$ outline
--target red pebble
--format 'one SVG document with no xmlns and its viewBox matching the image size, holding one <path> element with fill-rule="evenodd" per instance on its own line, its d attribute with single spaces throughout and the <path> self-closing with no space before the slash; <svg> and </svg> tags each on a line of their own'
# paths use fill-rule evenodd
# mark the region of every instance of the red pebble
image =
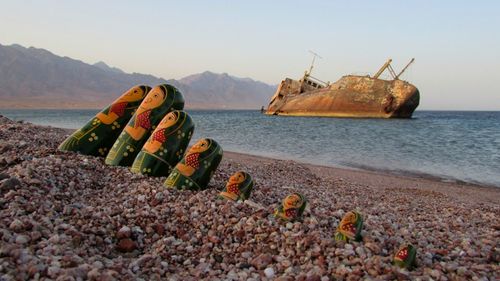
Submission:
<svg viewBox="0 0 500 281">
<path fill-rule="evenodd" d="M 136 249 L 137 247 L 136 243 L 132 240 L 128 238 L 127 238 L 120 240 L 118 244 L 117 245 L 117 250 L 123 252 L 130 252 Z"/>
</svg>

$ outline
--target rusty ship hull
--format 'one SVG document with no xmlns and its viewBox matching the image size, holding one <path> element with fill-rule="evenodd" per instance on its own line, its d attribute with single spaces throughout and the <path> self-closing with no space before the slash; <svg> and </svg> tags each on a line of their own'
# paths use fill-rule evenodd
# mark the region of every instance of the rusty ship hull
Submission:
<svg viewBox="0 0 500 281">
<path fill-rule="evenodd" d="M 357 118 L 410 118 L 419 104 L 420 96 L 418 89 L 408 82 L 399 79 L 389 80 L 379 79 L 375 77 L 351 75 L 344 76 L 333 84 L 323 82 L 312 77 L 307 72 L 301 80 L 287 78 L 280 83 L 276 92 L 271 99 L 265 114 L 270 115 L 301 116 L 346 117 Z"/>
</svg>

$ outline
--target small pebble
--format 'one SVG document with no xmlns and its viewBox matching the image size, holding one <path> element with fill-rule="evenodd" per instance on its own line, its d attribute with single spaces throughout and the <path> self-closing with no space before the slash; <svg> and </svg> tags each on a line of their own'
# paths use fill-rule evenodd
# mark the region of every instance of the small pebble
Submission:
<svg viewBox="0 0 500 281">
<path fill-rule="evenodd" d="M 275 274 L 274 269 L 271 267 L 269 267 L 265 269 L 264 272 L 266 277 L 269 278 L 273 278 Z"/>
</svg>

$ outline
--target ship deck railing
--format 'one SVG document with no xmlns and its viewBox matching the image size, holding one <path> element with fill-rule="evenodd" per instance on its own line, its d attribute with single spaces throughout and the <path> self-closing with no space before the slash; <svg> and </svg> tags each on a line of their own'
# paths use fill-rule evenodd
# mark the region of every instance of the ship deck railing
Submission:
<svg viewBox="0 0 500 281">
<path fill-rule="evenodd" d="M 309 75 L 306 75 L 304 78 L 304 79 L 306 82 L 308 84 L 316 88 L 323 88 L 328 86 L 330 84 L 327 82 L 325 82 L 319 79 Z"/>
</svg>

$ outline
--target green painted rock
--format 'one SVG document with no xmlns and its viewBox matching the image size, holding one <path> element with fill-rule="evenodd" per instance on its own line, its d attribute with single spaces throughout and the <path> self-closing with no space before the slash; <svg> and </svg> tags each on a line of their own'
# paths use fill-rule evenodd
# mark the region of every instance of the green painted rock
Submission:
<svg viewBox="0 0 500 281">
<path fill-rule="evenodd" d="M 307 200 L 302 194 L 298 193 L 292 193 L 286 197 L 280 205 L 276 208 L 274 213 L 275 217 L 282 219 L 286 221 L 293 221 L 301 218 L 303 214 L 307 204 Z"/>
<path fill-rule="evenodd" d="M 194 129 L 194 124 L 191 118 L 186 112 L 176 110 L 167 114 L 158 125 L 145 144 L 133 163 L 131 170 L 136 173 L 140 173 L 153 176 L 168 176 L 173 168 L 182 158 L 192 136 Z"/>
<path fill-rule="evenodd" d="M 170 174 L 165 182 L 165 186 L 169 188 L 200 190 L 206 189 L 210 180 L 222 159 L 223 151 L 217 142 L 211 139 L 207 138 L 205 139 L 201 139 L 190 148 L 182 160 L 178 163 Z"/>
<path fill-rule="evenodd" d="M 230 177 L 226 185 L 226 190 L 220 193 L 219 196 L 223 198 L 235 201 L 241 200 L 243 201 L 249 198 L 254 184 L 253 180 L 248 173 L 242 171 L 238 171 Z"/>
<path fill-rule="evenodd" d="M 357 212 L 352 211 L 345 214 L 338 227 L 337 226 L 337 231 L 335 235 L 335 239 L 339 241 L 345 241 L 347 242 L 351 240 L 357 241 L 361 241 L 362 238 L 361 233 L 363 225 L 363 220 L 361 214 Z"/>
<path fill-rule="evenodd" d="M 130 119 L 145 97 L 151 89 L 149 86 L 141 85 L 133 87 L 124 93 L 110 105 L 104 109 L 91 119 L 88 123 L 68 137 L 64 142 L 60 144 L 59 149 L 65 151 L 72 151 L 87 155 L 100 156 L 105 157 L 120 134 L 123 128 Z"/>
<path fill-rule="evenodd" d="M 110 150 L 105 160 L 106 164 L 116 166 L 131 166 L 137 155 L 152 132 L 167 113 L 176 110 L 182 110 L 184 105 L 184 100 L 182 94 L 173 86 L 166 84 L 162 84 L 153 88 L 144 99 L 137 110 L 128 123 Z"/>
<path fill-rule="evenodd" d="M 409 244 L 408 245 L 404 245 L 400 248 L 399 249 L 395 255 L 393 261 L 394 264 L 402 268 L 406 268 L 410 270 L 414 267 L 416 266 L 416 249 L 413 245 Z"/>
</svg>

